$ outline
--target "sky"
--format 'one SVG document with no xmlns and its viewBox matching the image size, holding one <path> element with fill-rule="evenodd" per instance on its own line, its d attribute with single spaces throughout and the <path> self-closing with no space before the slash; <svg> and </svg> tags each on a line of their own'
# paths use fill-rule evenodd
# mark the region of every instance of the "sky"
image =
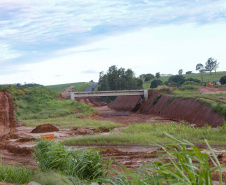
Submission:
<svg viewBox="0 0 226 185">
<path fill-rule="evenodd" d="M 194 69 L 198 63 L 204 64 L 211 57 L 220 62 L 218 71 L 226 71 L 226 0 L 220 0 L 0 0 L 0 84 L 23 83 L 37 83 L 45 85 L 50 85 L 79 82 L 98 81 L 100 71 L 106 72 L 110 66 L 115 65 L 119 68 L 132 69 L 137 76 L 148 73 L 177 74 L 179 70 L 198 72 Z"/>
</svg>

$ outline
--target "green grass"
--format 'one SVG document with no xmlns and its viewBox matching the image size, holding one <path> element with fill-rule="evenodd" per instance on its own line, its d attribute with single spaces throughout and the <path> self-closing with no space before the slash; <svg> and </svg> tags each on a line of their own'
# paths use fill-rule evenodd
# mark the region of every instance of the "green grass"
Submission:
<svg viewBox="0 0 226 185">
<path fill-rule="evenodd" d="M 14 166 L 4 165 L 1 163 L 0 164 L 0 182 L 6 182 L 19 184 L 23 184 L 28 182 L 32 180 L 34 173 L 35 172 L 31 169 L 23 167 L 18 167 Z"/>
<path fill-rule="evenodd" d="M 219 185 L 223 185 L 222 171 L 222 167 L 226 166 L 226 164 L 220 164 L 219 160 L 206 140 L 205 141 L 206 144 L 211 153 L 211 156 L 205 153 L 202 153 L 199 148 L 195 146 L 190 142 L 185 140 L 181 140 L 166 133 L 165 133 L 170 139 L 175 140 L 173 146 L 167 145 L 160 145 L 163 152 L 159 152 L 158 156 L 158 160 L 154 162 L 148 162 L 140 167 L 139 170 L 129 169 L 121 165 L 114 171 L 114 175 L 110 176 L 101 180 L 112 185 L 144 185 L 142 184 L 151 185 L 160 185 L 164 184 L 173 185 L 177 184 L 184 185 L 213 185 L 213 182 L 211 173 L 219 170 L 219 178 L 218 176 Z M 214 167 L 210 167 L 209 161 L 213 161 Z M 177 146 L 177 148 L 174 147 Z"/>
<path fill-rule="evenodd" d="M 87 115 L 91 115 L 98 112 L 89 105 L 75 101 L 71 100 L 58 100 L 57 98 L 59 94 L 59 93 L 43 87 L 36 87 L 19 89 L 14 86 L 8 86 L 4 88 L 11 93 L 13 102 L 17 105 L 16 109 L 16 120 L 22 122 L 20 121 L 31 119 L 43 119 L 60 117 L 72 114 L 77 114 L 76 117 L 81 117 Z M 0 86 L 2 88 L 4 87 Z"/>
<path fill-rule="evenodd" d="M 217 72 L 216 75 L 214 71 L 211 76 L 209 72 L 206 73 L 203 73 L 203 81 L 206 82 L 206 83 L 219 81 L 222 76 L 226 76 L 226 71 L 222 71 L 224 72 Z M 202 81 L 201 76 L 201 74 L 199 73 L 194 73 L 192 74 L 186 74 L 182 75 L 187 79 L 188 78 L 194 78 L 199 80 Z M 144 80 L 143 84 L 143 88 L 146 89 L 150 89 L 150 87 L 152 80 L 148 82 L 145 82 Z M 169 81 L 167 80 L 171 77 L 169 76 L 162 76 L 159 78 L 163 83 L 167 81 Z"/>
<path fill-rule="evenodd" d="M 35 149 L 33 154 L 36 159 L 39 163 L 38 165 L 41 171 L 46 172 L 49 170 L 54 170 L 61 171 L 65 175 L 71 176 L 73 177 L 77 177 L 82 180 L 91 180 L 95 179 L 99 177 L 103 177 L 103 162 L 100 155 L 97 151 L 93 150 L 86 150 L 82 149 L 78 150 L 74 149 L 70 149 L 66 147 L 60 143 L 52 141 L 46 140 L 41 140 L 35 145 Z"/>
<path fill-rule="evenodd" d="M 72 90 L 78 92 L 84 91 L 87 87 L 88 87 L 94 83 L 95 82 L 79 82 L 75 83 L 63 84 L 56 85 L 44 86 L 47 88 L 51 90 L 59 92 L 61 90 L 65 88 L 67 88 L 71 86 L 75 86 L 76 87 Z"/>
<path fill-rule="evenodd" d="M 121 126 L 121 124 L 116 123 L 108 121 L 95 120 L 91 119 L 80 119 L 78 118 L 82 115 L 78 114 L 78 115 L 73 114 L 68 116 L 56 118 L 40 119 L 33 120 L 35 119 L 27 120 L 23 120 L 23 125 L 28 126 L 35 127 L 42 124 L 46 124 L 49 123 L 55 126 L 59 126 L 61 128 L 85 128 L 83 127 L 90 128 L 96 128 L 96 129 L 100 128 L 104 128 L 113 129 L 113 128 Z"/>
<path fill-rule="evenodd" d="M 34 176 L 32 180 L 42 185 L 72 185 L 72 184 L 66 175 L 63 174 L 58 171 L 50 170 L 46 171 L 48 172 L 37 172 Z"/>
<path fill-rule="evenodd" d="M 78 86 L 86 82 L 76 82 L 78 83 L 74 83 L 62 84 L 54 85 L 44 86 L 47 88 L 51 90 L 59 92 L 60 90 L 71 86 Z"/>
<path fill-rule="evenodd" d="M 105 135 L 86 136 L 79 138 L 70 138 L 63 141 L 63 144 L 70 145 L 105 145 L 109 144 L 116 145 L 131 145 L 135 144 L 146 145 L 154 145 L 158 143 L 169 143 L 171 142 L 167 136 L 162 132 L 166 132 L 174 136 L 184 139 L 189 140 L 197 144 L 204 144 L 204 139 L 208 140 L 210 144 L 215 144 L 224 146 L 226 138 L 226 126 L 220 127 L 219 126 L 216 130 L 212 130 L 210 126 L 206 126 L 202 128 L 195 128 L 182 122 L 179 126 L 173 123 L 152 123 L 134 124 L 129 126 L 122 130 L 122 134 L 110 133 L 112 134 L 107 136 Z"/>
</svg>

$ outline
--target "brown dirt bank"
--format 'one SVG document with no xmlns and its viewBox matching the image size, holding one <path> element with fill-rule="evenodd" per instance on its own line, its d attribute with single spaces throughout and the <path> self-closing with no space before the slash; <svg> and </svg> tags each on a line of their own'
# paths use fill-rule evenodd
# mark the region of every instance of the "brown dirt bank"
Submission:
<svg viewBox="0 0 226 185">
<path fill-rule="evenodd" d="M 14 113 L 14 104 L 13 104 L 11 96 L 9 92 L 5 91 L 1 91 L 0 94 L 0 140 L 5 136 L 10 133 L 15 126 Z"/>
<path fill-rule="evenodd" d="M 149 100 L 143 104 L 140 108 L 139 113 L 149 115 L 156 115 L 164 117 L 168 119 L 179 120 L 183 120 L 190 123 L 195 124 L 199 126 L 203 126 L 206 124 L 208 124 L 214 127 L 218 126 L 223 125 L 224 120 L 226 120 L 226 116 L 220 115 L 212 110 L 212 108 L 197 101 L 191 98 L 188 99 L 176 98 L 170 103 L 168 103 L 168 101 L 171 97 L 172 96 L 162 95 L 161 97 L 155 105 L 153 105 L 153 103 L 154 99 L 158 96 L 160 92 L 154 92 L 149 96 Z M 132 105 L 134 105 L 133 109 L 134 107 L 135 109 L 135 104 L 129 102 L 133 102 L 137 101 L 137 96 L 136 98 L 135 96 L 133 101 L 133 96 L 126 96 L 119 98 L 115 100 L 116 102 L 114 107 L 112 107 L 113 109 L 126 111 L 131 110 L 132 110 Z M 126 98 L 124 99 L 128 101 L 127 104 L 123 101 L 122 102 L 121 98 Z M 129 109 L 127 109 L 128 105 L 129 103 Z"/>
<path fill-rule="evenodd" d="M 119 96 L 115 99 L 116 100 L 108 105 L 110 109 L 111 108 L 114 109 L 118 111 L 132 111 L 138 106 L 142 103 L 142 100 L 140 96 Z"/>
</svg>

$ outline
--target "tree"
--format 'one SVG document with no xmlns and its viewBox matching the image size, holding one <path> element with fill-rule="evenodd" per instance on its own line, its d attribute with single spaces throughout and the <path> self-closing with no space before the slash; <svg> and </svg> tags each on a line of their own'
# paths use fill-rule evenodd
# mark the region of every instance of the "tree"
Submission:
<svg viewBox="0 0 226 185">
<path fill-rule="evenodd" d="M 226 84 L 226 76 L 222 76 L 220 80 L 220 82 L 222 85 Z"/>
<path fill-rule="evenodd" d="M 206 71 L 210 71 L 211 76 L 212 75 L 211 71 L 215 69 L 217 65 L 217 60 L 212 59 L 214 58 L 209 58 L 205 64 L 207 65 L 205 67 Z"/>
<path fill-rule="evenodd" d="M 115 90 L 138 89 L 142 89 L 143 82 L 142 79 L 139 79 L 135 78 L 135 76 L 134 72 L 130 69 L 125 70 L 124 68 L 119 68 L 118 70 L 117 66 L 114 65 L 110 67 L 105 75 L 104 72 L 100 72 L 99 79 L 99 85 L 98 90 L 106 91 L 107 90 Z"/>
<path fill-rule="evenodd" d="M 156 77 L 152 74 L 146 74 L 145 77 L 145 81 L 149 81 L 155 78 Z"/>
<path fill-rule="evenodd" d="M 203 73 L 205 70 L 203 64 L 199 63 L 196 65 L 196 70 L 200 70 L 199 71 L 201 75 L 202 81 L 202 85 L 203 83 Z"/>
<path fill-rule="evenodd" d="M 179 75 L 182 75 L 183 71 L 183 69 L 180 69 L 178 72 Z"/>
<path fill-rule="evenodd" d="M 154 79 L 151 83 L 150 89 L 151 88 L 156 88 L 158 86 L 163 84 L 163 82 L 161 80 L 157 79 L 155 81 Z"/>
<path fill-rule="evenodd" d="M 157 72 L 155 76 L 157 77 L 155 78 L 160 78 L 160 72 Z"/>
<path fill-rule="evenodd" d="M 186 78 L 181 75 L 173 75 L 175 76 L 171 76 L 168 81 L 168 82 L 172 82 L 177 84 L 178 85 L 182 85 L 186 80 L 184 79 Z"/>
<path fill-rule="evenodd" d="M 216 64 L 214 68 L 215 72 L 216 75 L 216 71 L 219 66 L 219 62 L 218 64 L 216 60 Z"/>
</svg>

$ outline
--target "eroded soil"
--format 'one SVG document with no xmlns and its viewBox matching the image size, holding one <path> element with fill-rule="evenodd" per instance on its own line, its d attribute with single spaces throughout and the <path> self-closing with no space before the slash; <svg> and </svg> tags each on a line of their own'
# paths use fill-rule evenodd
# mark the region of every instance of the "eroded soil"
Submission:
<svg viewBox="0 0 226 185">
<path fill-rule="evenodd" d="M 39 138 L 43 135 L 54 134 L 55 140 L 62 140 L 69 137 L 82 137 L 88 134 L 95 134 L 98 132 L 94 129 L 83 128 L 81 129 L 60 129 L 53 132 L 48 132 L 48 129 L 41 133 L 31 133 L 34 128 L 30 127 L 21 126 L 13 129 L 13 132 L 6 137 L 0 143 L 0 154 L 2 158 L 2 162 L 7 164 L 25 166 L 29 166 L 33 168 L 37 168 L 37 164 L 31 153 L 33 150 L 33 146 L 35 143 L 37 138 Z M 100 150 L 104 160 L 111 158 L 120 163 L 123 164 L 129 168 L 138 168 L 140 164 L 147 163 L 145 162 L 158 160 L 158 157 L 155 155 L 158 148 L 147 146 L 101 146 L 103 147 L 95 146 L 91 147 Z M 91 105 L 98 110 L 99 114 L 92 117 L 92 119 L 101 120 L 113 121 L 118 123 L 122 123 L 122 126 L 126 126 L 129 124 L 141 123 L 150 122 L 156 121 L 161 123 L 170 122 L 178 123 L 178 121 L 172 119 L 168 119 L 157 115 L 147 114 L 141 114 L 138 112 L 122 112 L 111 109 L 107 106 L 106 107 L 106 102 L 96 102 L 95 100 L 88 98 L 81 98 L 77 100 Z M 224 163 L 226 158 L 223 154 L 221 162 Z M 216 154 L 221 154 L 226 151 L 216 151 L 215 150 Z M 119 129 L 115 129 L 116 134 Z M 101 132 L 109 132 L 104 130 Z M 215 173 L 216 178 L 217 180 L 217 176 Z"/>
</svg>

